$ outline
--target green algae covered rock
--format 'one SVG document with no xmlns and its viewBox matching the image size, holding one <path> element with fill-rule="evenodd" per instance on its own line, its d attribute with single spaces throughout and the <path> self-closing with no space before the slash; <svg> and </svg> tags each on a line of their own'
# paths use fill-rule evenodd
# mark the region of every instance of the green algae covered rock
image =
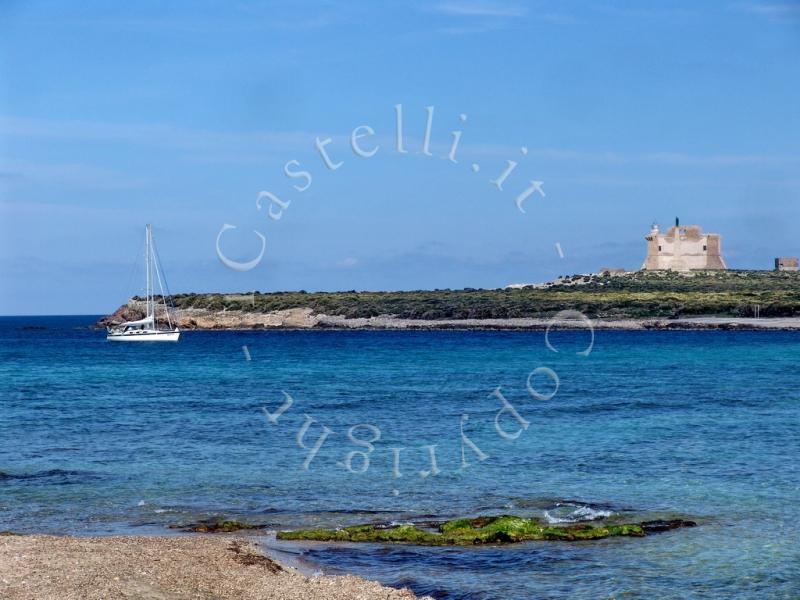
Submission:
<svg viewBox="0 0 800 600">
<path fill-rule="evenodd" d="M 359 525 L 332 530 L 316 529 L 278 532 L 277 539 L 295 540 L 350 542 L 372 542 L 405 543 L 424 545 L 431 545 L 446 544 L 441 535 L 425 531 L 412 525 L 401 525 L 394 527 L 378 527 L 370 525 Z"/>
<path fill-rule="evenodd" d="M 186 525 L 170 525 L 169 527 L 197 533 L 227 533 L 245 530 L 259 530 L 264 529 L 268 526 L 261 524 L 251 524 L 223 517 L 215 517 L 213 518 Z"/>
<path fill-rule="evenodd" d="M 328 530 L 324 529 L 315 529 L 278 532 L 277 538 L 283 540 L 346 542 L 405 543 L 421 545 L 457 545 L 496 544 L 543 540 L 555 540 L 572 541 L 600 539 L 615 536 L 643 537 L 647 534 L 641 524 L 574 524 L 562 526 L 543 524 L 537 520 L 508 515 L 456 519 L 439 524 L 438 531 L 428 530 L 409 524 L 386 527 L 368 524 Z"/>
</svg>

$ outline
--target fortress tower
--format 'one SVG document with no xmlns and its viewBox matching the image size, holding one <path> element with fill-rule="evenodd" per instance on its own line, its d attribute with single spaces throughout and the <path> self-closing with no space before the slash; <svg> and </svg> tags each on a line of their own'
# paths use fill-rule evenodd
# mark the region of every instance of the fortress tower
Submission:
<svg viewBox="0 0 800 600">
<path fill-rule="evenodd" d="M 667 270 L 680 271 L 703 270 L 723 270 L 727 268 L 721 255 L 721 236 L 717 234 L 704 234 L 698 225 L 681 226 L 677 218 L 675 226 L 670 228 L 665 235 L 659 232 L 658 225 L 654 224 L 651 231 L 645 238 L 647 242 L 647 256 L 641 269 L 645 270 Z"/>
</svg>

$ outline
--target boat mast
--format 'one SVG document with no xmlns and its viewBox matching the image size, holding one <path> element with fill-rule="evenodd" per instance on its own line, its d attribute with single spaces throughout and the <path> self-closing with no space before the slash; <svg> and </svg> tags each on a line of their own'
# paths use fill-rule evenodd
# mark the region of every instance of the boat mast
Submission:
<svg viewBox="0 0 800 600">
<path fill-rule="evenodd" d="M 152 243 L 151 225 L 147 223 L 146 228 L 146 304 L 147 318 L 154 317 L 153 297 L 152 274 L 151 264 L 152 258 L 152 251 L 151 247 Z"/>
</svg>

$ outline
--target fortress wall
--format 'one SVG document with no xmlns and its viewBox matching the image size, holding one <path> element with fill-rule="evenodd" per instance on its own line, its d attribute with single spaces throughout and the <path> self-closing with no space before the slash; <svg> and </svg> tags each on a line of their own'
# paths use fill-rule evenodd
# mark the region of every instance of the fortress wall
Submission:
<svg viewBox="0 0 800 600">
<path fill-rule="evenodd" d="M 708 240 L 707 244 L 708 250 L 708 269 L 725 269 L 727 268 L 721 254 L 721 237 L 716 234 L 710 234 L 707 236 Z"/>
<path fill-rule="evenodd" d="M 685 271 L 692 270 L 725 269 L 726 266 L 721 256 L 721 237 L 717 234 L 702 234 L 699 226 L 692 225 L 683 228 L 675 227 L 670 228 L 666 234 L 660 234 L 656 228 L 645 238 L 647 242 L 647 254 L 642 268 L 646 270 L 666 270 Z"/>
<path fill-rule="evenodd" d="M 656 270 L 660 269 L 659 262 L 658 241 L 657 236 L 647 236 L 647 254 L 643 268 L 646 270 Z"/>
</svg>

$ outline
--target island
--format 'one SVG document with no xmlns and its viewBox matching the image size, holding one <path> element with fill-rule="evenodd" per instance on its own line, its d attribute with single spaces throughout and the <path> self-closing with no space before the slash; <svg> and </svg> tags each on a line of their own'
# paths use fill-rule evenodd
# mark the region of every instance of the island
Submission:
<svg viewBox="0 0 800 600">
<path fill-rule="evenodd" d="M 645 270 L 619 273 L 606 270 L 599 273 L 565 276 L 546 283 L 494 289 L 472 289 L 453 290 L 306 292 L 181 293 L 172 297 L 172 320 L 184 330 L 245 329 L 544 329 L 553 325 L 553 319 L 558 317 L 560 326 L 586 327 L 585 321 L 559 318 L 565 311 L 583 314 L 597 329 L 800 329 L 800 272 L 715 270 L 682 272 Z M 144 316 L 144 299 L 133 297 L 113 313 L 99 320 L 96 325 L 101 328 Z M 158 320 L 165 320 L 162 312 L 157 314 Z"/>
</svg>

